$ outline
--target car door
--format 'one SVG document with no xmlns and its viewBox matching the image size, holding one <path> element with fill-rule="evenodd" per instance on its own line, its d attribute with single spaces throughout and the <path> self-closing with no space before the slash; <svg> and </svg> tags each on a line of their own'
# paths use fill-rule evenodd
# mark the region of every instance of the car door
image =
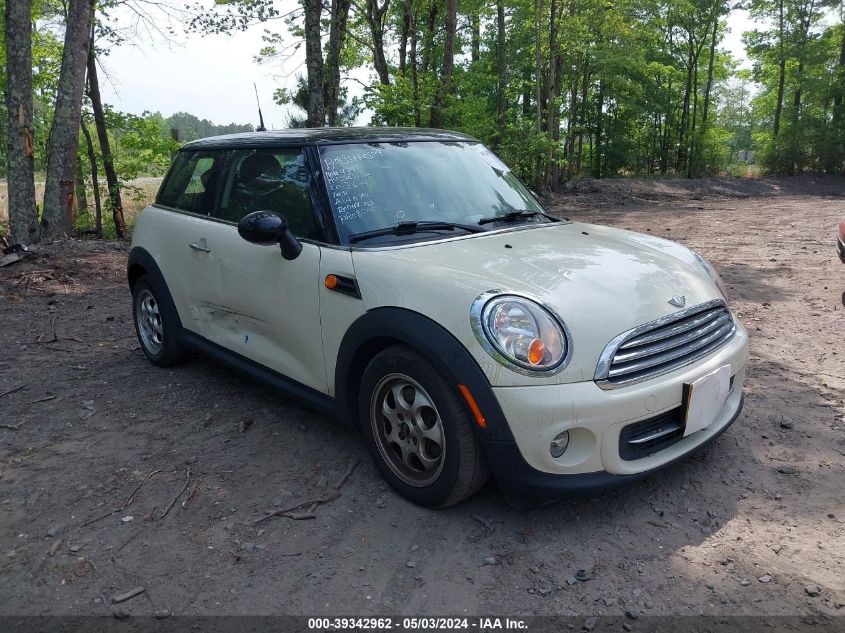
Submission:
<svg viewBox="0 0 845 633">
<path fill-rule="evenodd" d="M 177 157 L 150 212 L 157 216 L 154 224 L 153 255 L 158 262 L 172 295 L 184 327 L 204 336 L 208 334 L 208 320 L 203 308 L 213 291 L 207 274 L 210 261 L 206 230 L 215 222 L 210 217 L 216 205 L 228 151 L 194 151 L 182 150 Z"/>
<path fill-rule="evenodd" d="M 212 298 L 204 305 L 209 320 L 208 339 L 303 384 L 325 393 L 327 389 L 320 324 L 319 301 L 321 248 L 312 241 L 322 235 L 311 204 L 307 171 L 301 149 L 258 149 L 235 150 L 230 157 L 219 203 L 208 231 L 206 246 L 210 249 L 209 282 L 213 285 Z M 293 261 L 283 259 L 278 245 L 257 245 L 240 238 L 236 223 L 245 215 L 255 211 L 270 211 L 284 215 L 293 233 L 304 240 L 302 253 Z"/>
</svg>

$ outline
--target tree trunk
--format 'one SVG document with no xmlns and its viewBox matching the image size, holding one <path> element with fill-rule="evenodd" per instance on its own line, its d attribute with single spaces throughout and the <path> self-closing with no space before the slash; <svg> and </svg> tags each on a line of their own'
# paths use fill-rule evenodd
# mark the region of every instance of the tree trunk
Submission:
<svg viewBox="0 0 845 633">
<path fill-rule="evenodd" d="M 410 53 L 411 73 L 413 97 L 415 126 L 420 128 L 421 122 L 421 111 L 419 99 L 418 64 L 417 58 L 418 36 L 416 18 L 413 8 L 412 0 L 406 0 L 406 14 L 408 17 L 410 33 Z"/>
<path fill-rule="evenodd" d="M 559 20 L 557 0 L 550 0 L 549 41 L 550 54 L 546 98 L 546 130 L 550 144 L 546 159 L 546 172 L 545 179 L 547 187 L 553 192 L 557 191 L 557 183 L 559 179 L 559 165 L 556 159 L 556 143 L 559 139 L 559 106 L 558 101 L 561 86 L 560 75 L 562 71 L 560 54 L 557 40 Z"/>
<path fill-rule="evenodd" d="M 324 74 L 321 37 L 321 19 L 322 5 L 320 0 L 302 0 L 305 14 L 305 27 L 306 61 L 308 90 L 307 107 L 307 127 L 323 127 L 325 123 L 325 104 L 323 95 L 324 79 Z"/>
<path fill-rule="evenodd" d="M 697 159 L 698 161 L 698 140 L 696 134 L 698 110 L 698 65 L 696 56 L 696 62 L 694 66 L 693 83 L 691 123 L 691 128 L 689 136 L 689 151 L 687 165 L 687 177 L 692 179 L 698 168 Z"/>
<path fill-rule="evenodd" d="M 580 76 L 579 64 L 573 64 L 572 73 L 570 79 L 570 98 L 569 111 L 567 117 L 567 125 L 566 152 L 567 166 L 566 177 L 571 178 L 573 174 L 575 143 L 575 130 L 578 106 L 578 83 Z"/>
<path fill-rule="evenodd" d="M 804 165 L 801 159 L 801 148 L 802 137 L 800 121 L 800 114 L 803 90 L 802 90 L 804 66 L 803 53 L 799 62 L 796 79 L 796 86 L 793 97 L 792 130 L 789 136 L 790 140 L 790 145 L 789 156 L 790 164 L 789 175 L 794 175 L 800 173 L 803 169 Z"/>
<path fill-rule="evenodd" d="M 539 134 L 542 130 L 542 86 L 541 82 L 542 72 L 541 26 L 541 17 L 540 12 L 541 4 L 540 0 L 534 0 L 534 28 L 535 50 L 536 93 L 536 129 Z"/>
<path fill-rule="evenodd" d="M 585 61 L 581 97 L 581 104 L 579 120 L 578 148 L 576 162 L 576 173 L 580 175 L 582 167 L 584 134 L 586 127 L 587 118 L 588 98 L 589 83 L 590 73 L 588 64 Z"/>
<path fill-rule="evenodd" d="M 85 173 L 82 161 L 78 153 L 77 157 L 76 174 L 76 219 L 80 216 L 88 213 L 88 204 L 85 180 Z"/>
<path fill-rule="evenodd" d="M 76 159 L 85 75 L 93 13 L 93 0 L 69 0 L 63 52 L 52 125 L 47 144 L 47 173 L 44 198 L 43 229 L 46 236 L 52 238 L 69 233 L 71 228 L 70 222 L 74 199 Z"/>
<path fill-rule="evenodd" d="M 532 94 L 531 86 L 532 84 L 532 69 L 528 66 L 523 68 L 522 77 L 522 116 L 527 119 L 531 116 L 532 110 L 531 102 Z"/>
<path fill-rule="evenodd" d="M 421 63 L 423 73 L 427 73 L 430 70 L 434 44 L 434 35 L 438 10 L 438 0 L 431 0 L 430 8 L 426 27 L 426 31 L 423 44 L 423 49 Z"/>
<path fill-rule="evenodd" d="M 707 77 L 702 114 L 702 128 L 708 121 L 709 108 L 713 79 L 715 52 L 717 43 L 718 33 L 719 15 L 717 11 L 713 23 L 713 28 L 709 56 Z"/>
<path fill-rule="evenodd" d="M 831 172 L 840 172 L 845 176 L 845 106 L 842 101 L 845 96 L 845 22 L 842 24 L 842 36 L 833 107 L 833 122 L 834 132 L 833 155 Z"/>
<path fill-rule="evenodd" d="M 91 171 L 93 196 L 95 204 L 95 219 L 96 235 L 98 239 L 103 239 L 102 212 L 96 155 L 92 141 L 91 136 L 83 119 L 80 119 L 80 128 L 85 139 L 87 152 Z"/>
<path fill-rule="evenodd" d="M 603 173 L 602 170 L 602 145 L 603 123 L 604 84 L 602 79 L 599 79 L 599 85 L 597 99 L 596 120 L 594 145 L 593 170 L 593 174 L 595 178 L 601 178 Z"/>
<path fill-rule="evenodd" d="M 496 111 L 497 131 L 494 137 L 493 147 L 499 147 L 505 130 L 506 112 L 507 108 L 506 93 L 507 84 L 506 41 L 506 30 L 504 6 L 504 0 L 497 0 L 497 54 L 496 58 L 497 62 L 498 79 L 497 88 Z"/>
<path fill-rule="evenodd" d="M 473 63 L 480 61 L 480 46 L 481 42 L 480 19 L 478 11 L 475 11 L 470 18 L 471 24 L 471 60 Z"/>
<path fill-rule="evenodd" d="M 88 96 L 91 101 L 96 131 L 101 152 L 116 235 L 117 239 L 125 239 L 129 236 L 125 222 L 119 183 L 115 168 L 105 119 L 105 115 L 100 93 L 96 63 L 96 56 L 93 44 L 93 33 L 88 55 Z"/>
<path fill-rule="evenodd" d="M 786 64 L 784 36 L 784 0 L 780 0 L 779 5 L 779 71 L 776 104 L 773 126 L 773 135 L 776 139 L 779 134 L 782 112 L 785 81 L 785 70 Z"/>
<path fill-rule="evenodd" d="M 451 81 L 453 69 L 457 22 L 457 0 L 446 0 L 446 18 L 443 61 L 440 80 L 431 113 L 431 127 L 438 128 L 443 128 L 443 108 L 446 97 L 451 91 Z"/>
<path fill-rule="evenodd" d="M 375 69 L 379 78 L 379 82 L 383 85 L 390 85 L 389 72 L 384 51 L 384 17 L 389 7 L 389 0 L 385 0 L 382 6 L 378 6 L 378 0 L 366 0 L 366 15 L 367 21 L 370 27 L 372 39 L 372 49 Z"/>
<path fill-rule="evenodd" d="M 324 103 L 329 126 L 336 126 L 338 114 L 340 85 L 340 55 L 346 35 L 348 18 L 351 4 L 351 0 L 331 0 L 331 22 L 328 49 L 325 65 L 325 80 Z"/>
<path fill-rule="evenodd" d="M 404 74 L 406 72 L 407 64 L 407 50 L 410 33 L 411 13 L 409 9 L 410 4 L 409 0 L 405 0 L 405 6 L 402 16 L 400 34 L 399 57 L 399 65 L 398 69 L 400 74 Z"/>
<path fill-rule="evenodd" d="M 32 90 L 32 33 L 31 0 L 7 0 L 5 4 L 5 23 L 7 80 L 6 93 L 8 136 L 6 151 L 7 167 L 8 211 L 11 243 L 29 244 L 38 241 L 38 212 L 35 200 L 34 169 L 34 140 Z"/>
<path fill-rule="evenodd" d="M 678 148 L 676 164 L 676 173 L 683 173 L 686 167 L 687 161 L 687 138 L 686 134 L 689 124 L 689 110 L 692 90 L 693 70 L 694 59 L 693 54 L 694 47 L 692 33 L 688 33 L 687 75 L 681 116 L 678 135 Z"/>
</svg>

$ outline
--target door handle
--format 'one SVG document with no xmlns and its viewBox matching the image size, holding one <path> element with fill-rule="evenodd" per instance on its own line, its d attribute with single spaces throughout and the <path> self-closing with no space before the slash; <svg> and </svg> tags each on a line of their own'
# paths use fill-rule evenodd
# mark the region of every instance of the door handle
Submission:
<svg viewBox="0 0 845 633">
<path fill-rule="evenodd" d="M 201 243 L 197 242 L 189 243 L 189 247 L 194 250 L 207 253 L 211 252 L 211 249 Z"/>
</svg>

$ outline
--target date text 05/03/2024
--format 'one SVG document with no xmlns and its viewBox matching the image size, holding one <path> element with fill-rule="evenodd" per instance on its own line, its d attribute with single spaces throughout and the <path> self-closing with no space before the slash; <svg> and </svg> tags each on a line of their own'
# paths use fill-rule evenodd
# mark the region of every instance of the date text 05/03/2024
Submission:
<svg viewBox="0 0 845 633">
<path fill-rule="evenodd" d="M 499 617 L 405 617 L 401 619 L 389 617 L 323 617 L 323 618 L 308 618 L 308 629 L 326 631 L 347 630 L 394 631 L 427 631 L 472 630 L 481 632 L 503 630 L 527 630 L 528 626 L 525 620 L 519 618 Z"/>
</svg>

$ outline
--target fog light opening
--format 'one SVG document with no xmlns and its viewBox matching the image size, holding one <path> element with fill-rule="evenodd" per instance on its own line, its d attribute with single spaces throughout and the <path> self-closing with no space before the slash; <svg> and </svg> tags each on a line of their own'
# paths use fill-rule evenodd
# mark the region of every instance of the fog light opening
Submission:
<svg viewBox="0 0 845 633">
<path fill-rule="evenodd" d="M 569 442 L 569 431 L 564 431 L 554 437 L 550 444 L 550 453 L 553 458 L 558 458 L 562 456 L 567 449 Z"/>
</svg>

